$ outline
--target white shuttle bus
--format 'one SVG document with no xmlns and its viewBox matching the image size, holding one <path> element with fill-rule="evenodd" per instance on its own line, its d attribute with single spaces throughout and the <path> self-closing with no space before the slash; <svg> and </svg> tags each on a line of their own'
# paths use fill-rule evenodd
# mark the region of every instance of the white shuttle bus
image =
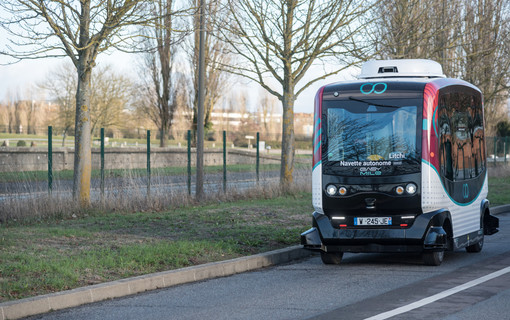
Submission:
<svg viewBox="0 0 510 320">
<path fill-rule="evenodd" d="M 306 249 L 320 250 L 323 263 L 339 264 L 344 252 L 420 252 L 426 265 L 441 265 L 445 251 L 465 248 L 469 253 L 482 251 L 485 236 L 498 232 L 499 220 L 491 215 L 487 198 L 488 188 L 482 93 L 476 86 L 461 80 L 446 78 L 439 63 L 429 60 L 387 60 L 365 62 L 358 80 L 331 84 L 319 89 L 315 98 L 312 183 L 313 203 L 313 227 L 301 235 L 301 242 Z"/>
</svg>

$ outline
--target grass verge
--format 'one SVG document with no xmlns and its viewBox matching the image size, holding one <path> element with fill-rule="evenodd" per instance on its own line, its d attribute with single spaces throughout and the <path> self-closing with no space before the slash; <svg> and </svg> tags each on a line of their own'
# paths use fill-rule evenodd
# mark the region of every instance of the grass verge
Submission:
<svg viewBox="0 0 510 320">
<path fill-rule="evenodd" d="M 307 191 L 271 199 L 256 199 L 209 205 L 180 207 L 164 212 L 89 214 L 79 218 L 47 220 L 43 222 L 30 224 L 19 223 L 0 226 L 0 302 L 54 292 L 107 281 L 226 259 L 268 251 L 299 243 L 299 234 L 310 226 L 311 196 Z"/>
<path fill-rule="evenodd" d="M 488 182 L 489 184 L 489 191 L 488 198 L 490 202 L 491 206 L 497 206 L 501 205 L 510 204 L 510 177 L 491 177 Z"/>
</svg>

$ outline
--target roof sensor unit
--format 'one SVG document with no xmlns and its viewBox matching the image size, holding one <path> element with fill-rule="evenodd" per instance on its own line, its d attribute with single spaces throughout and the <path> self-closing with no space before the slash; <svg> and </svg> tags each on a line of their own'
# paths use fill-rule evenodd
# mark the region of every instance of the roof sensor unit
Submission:
<svg viewBox="0 0 510 320">
<path fill-rule="evenodd" d="M 395 66 L 391 67 L 380 67 L 378 71 L 378 73 L 398 73 L 398 68 Z"/>
<path fill-rule="evenodd" d="M 441 65 L 435 61 L 423 59 L 400 59 L 398 60 L 380 60 L 368 61 L 363 64 L 359 78 L 362 79 L 387 78 L 445 78 Z"/>
</svg>

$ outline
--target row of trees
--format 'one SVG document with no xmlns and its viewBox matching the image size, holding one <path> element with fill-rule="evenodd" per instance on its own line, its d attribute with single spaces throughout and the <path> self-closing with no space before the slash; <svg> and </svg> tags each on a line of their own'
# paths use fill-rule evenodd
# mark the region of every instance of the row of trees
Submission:
<svg viewBox="0 0 510 320">
<path fill-rule="evenodd" d="M 305 89 L 317 81 L 338 73 L 371 58 L 430 58 L 441 62 L 447 75 L 463 78 L 476 84 L 484 91 L 487 123 L 497 119 L 508 96 L 508 85 L 510 73 L 508 1 L 486 0 L 456 0 L 447 3 L 439 0 L 324 0 L 225 0 L 206 2 L 205 27 L 206 31 L 205 48 L 206 61 L 205 88 L 205 127 L 210 126 L 210 113 L 217 102 L 228 77 L 233 74 L 247 78 L 260 84 L 267 92 L 280 100 L 283 108 L 281 186 L 291 185 L 294 162 L 294 101 Z M 178 104 L 186 104 L 196 109 L 199 83 L 198 66 L 199 29 L 198 0 L 190 0 L 179 7 L 171 0 L 79 0 L 64 1 L 4 0 L 0 5 L 9 15 L 1 23 L 13 37 L 3 53 L 17 59 L 68 56 L 76 71 L 75 117 L 75 195 L 85 204 L 89 203 L 90 175 L 90 151 L 91 111 L 102 102 L 111 103 L 105 98 L 92 101 L 91 78 L 98 54 L 110 49 L 144 53 L 143 70 L 148 70 L 139 86 L 139 103 L 163 133 L 168 132 Z M 310 67 L 322 65 L 324 73 L 316 77 L 310 77 Z M 179 51 L 188 57 L 188 64 L 178 63 Z M 189 81 L 192 90 L 186 90 Z M 190 81 L 182 75 L 189 75 Z"/>
<path fill-rule="evenodd" d="M 510 70 L 510 1 L 482 0 L 453 0 L 449 1 L 435 0 L 426 1 L 418 0 L 387 0 L 378 2 L 377 7 L 380 17 L 373 32 L 377 55 L 382 58 L 422 58 L 433 59 L 441 64 L 446 76 L 460 78 L 479 86 L 484 95 L 484 109 L 487 126 L 490 135 L 496 134 L 496 124 L 503 118 L 507 118 L 508 111 L 506 107 L 509 94 Z"/>
<path fill-rule="evenodd" d="M 53 135 L 61 136 L 63 147 L 68 136 L 74 134 L 74 122 L 76 82 L 71 65 L 62 65 L 49 73 L 39 84 L 24 88 L 18 93 L 8 92 L 5 99 L 0 102 L 0 132 L 46 135 L 48 126 L 53 126 Z M 147 129 L 151 129 L 153 138 L 160 139 L 161 133 L 149 114 L 147 114 L 147 105 L 139 102 L 140 97 L 139 86 L 131 79 L 115 70 L 109 65 L 101 65 L 96 68 L 92 78 L 91 95 L 91 120 L 92 134 L 97 137 L 101 128 L 106 128 L 106 136 L 114 138 L 143 138 Z M 252 100 L 249 90 L 243 89 L 227 94 L 223 94 L 211 117 L 214 122 L 206 132 L 205 139 L 210 140 L 221 140 L 221 132 L 225 130 L 232 133 L 237 147 L 239 141 L 246 142 L 245 136 L 260 132 L 263 139 L 272 141 L 281 136 L 281 107 L 276 99 L 259 89 L 259 100 Z M 181 140 L 186 139 L 186 132 L 193 127 L 193 108 L 185 102 L 178 101 L 168 135 L 168 139 Z M 296 129 L 301 136 L 308 134 L 310 121 L 305 121 L 305 114 L 298 121 Z M 52 99 L 46 101 L 47 91 L 51 92 Z M 122 89 L 118 89 L 118 83 L 123 83 Z M 249 110 L 256 107 L 255 112 Z M 185 88 L 187 93 L 191 88 Z"/>
</svg>

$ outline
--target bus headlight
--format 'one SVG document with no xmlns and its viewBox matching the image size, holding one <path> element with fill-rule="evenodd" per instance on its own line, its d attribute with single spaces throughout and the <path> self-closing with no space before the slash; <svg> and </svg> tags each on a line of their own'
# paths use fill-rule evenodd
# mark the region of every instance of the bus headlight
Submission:
<svg viewBox="0 0 510 320">
<path fill-rule="evenodd" d="M 411 195 L 415 194 L 417 190 L 417 186 L 413 183 L 410 183 L 406 185 L 406 192 Z"/>
<path fill-rule="evenodd" d="M 404 187 L 401 186 L 397 186 L 395 190 L 398 195 L 402 195 L 404 192 Z"/>
<path fill-rule="evenodd" d="M 328 185 L 326 189 L 326 193 L 330 196 L 334 196 L 337 192 L 337 187 L 333 185 Z"/>
</svg>

